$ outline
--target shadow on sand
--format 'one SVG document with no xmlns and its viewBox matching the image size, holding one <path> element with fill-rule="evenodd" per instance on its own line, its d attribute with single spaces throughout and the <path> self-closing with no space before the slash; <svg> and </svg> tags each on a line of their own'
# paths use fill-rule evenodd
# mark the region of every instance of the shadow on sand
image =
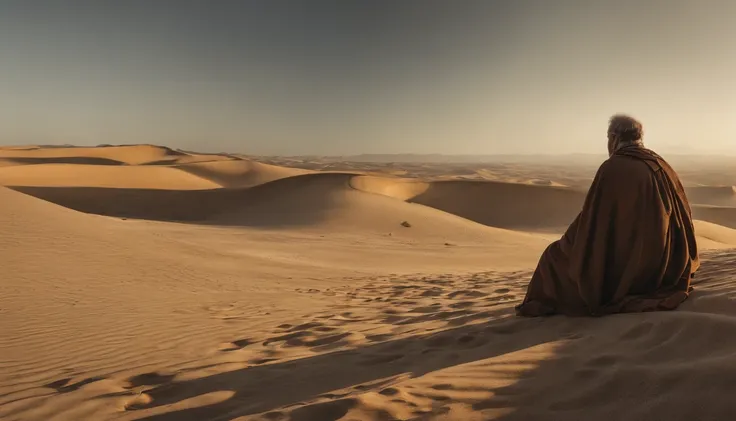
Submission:
<svg viewBox="0 0 736 421">
<path fill-rule="evenodd" d="M 558 329 L 547 329 L 552 319 L 528 319 L 505 318 L 494 321 L 452 329 L 423 336 L 415 336 L 353 349 L 279 363 L 251 367 L 196 379 L 158 385 L 144 392 L 152 398 L 151 403 L 128 408 L 134 411 L 160 407 L 218 391 L 229 391 L 233 393 L 229 399 L 215 404 L 138 418 L 150 421 L 174 421 L 228 419 L 272 411 L 278 408 L 323 397 L 330 392 L 352 388 L 353 393 L 384 389 L 398 376 L 418 377 L 437 370 L 498 356 L 560 339 Z M 290 417 L 328 421 L 340 419 L 348 408 L 340 409 L 337 403 L 332 405 L 309 405 Z M 498 311 L 509 316 L 510 309 Z M 318 411 L 313 414 L 306 414 L 310 411 Z"/>
</svg>

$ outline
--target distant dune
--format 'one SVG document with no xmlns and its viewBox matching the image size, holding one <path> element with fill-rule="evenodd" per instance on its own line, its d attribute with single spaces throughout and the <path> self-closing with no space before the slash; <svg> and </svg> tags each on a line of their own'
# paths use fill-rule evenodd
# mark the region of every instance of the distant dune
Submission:
<svg viewBox="0 0 736 421">
<path fill-rule="evenodd" d="M 356 188 L 439 209 L 485 225 L 513 229 L 559 228 L 569 224 L 581 208 L 586 192 L 568 188 L 515 183 L 485 181 L 463 180 L 423 182 L 391 179 L 357 177 L 352 183 Z"/>
<path fill-rule="evenodd" d="M 6 149 L 0 148 L 0 158 L 11 158 L 32 159 L 38 162 L 44 159 L 57 160 L 64 159 L 87 160 L 86 163 L 93 163 L 89 160 L 101 159 L 135 165 L 160 161 L 166 159 L 174 159 L 188 155 L 170 148 L 150 145 L 134 145 L 132 146 L 121 146 L 57 148 L 39 147 L 27 149 Z"/>
<path fill-rule="evenodd" d="M 250 191 L 242 206 L 215 215 L 211 220 L 224 224 L 281 227 L 285 226 L 333 228 L 348 231 L 369 231 L 416 238 L 436 237 L 443 238 L 473 238 L 492 237 L 501 242 L 545 241 L 526 234 L 486 227 L 460 217 L 429 207 L 408 203 L 388 196 L 372 194 L 352 188 L 349 183 L 356 177 L 349 174 L 310 174 L 276 181 L 259 186 Z M 401 226 L 406 221 L 409 227 Z"/>
<path fill-rule="evenodd" d="M 686 188 L 688 198 L 692 204 L 719 206 L 736 206 L 736 189 L 732 186 L 699 186 L 695 187 Z"/>
<path fill-rule="evenodd" d="M 552 163 L 569 162 L 599 162 L 604 159 L 604 155 L 594 154 L 566 154 L 562 155 L 536 154 L 517 155 L 513 154 L 472 154 L 468 155 L 456 154 L 422 154 L 399 153 L 395 154 L 369 154 L 334 156 L 295 156 L 289 158 L 307 161 L 344 162 L 401 163 L 429 163 L 433 164 L 499 162 L 529 163 L 538 162 Z"/>
<path fill-rule="evenodd" d="M 572 221 L 581 208 L 585 197 L 585 192 L 569 188 L 537 185 L 479 181 L 445 181 L 433 183 L 426 192 L 412 199 L 412 201 L 444 210 L 487 225 L 515 229 L 564 228 Z"/>
<path fill-rule="evenodd" d="M 698 237 L 698 244 L 702 249 L 725 248 L 729 248 L 736 247 L 736 230 L 714 223 L 696 219 L 695 224 L 696 233 Z"/>
<path fill-rule="evenodd" d="M 289 168 L 270 165 L 257 162 L 251 160 L 239 159 L 234 160 L 233 159 L 207 162 L 197 162 L 175 165 L 172 167 L 211 181 L 223 187 L 233 188 L 244 187 L 251 187 L 268 182 L 292 176 L 310 173 L 312 171 L 295 168 Z"/>
<path fill-rule="evenodd" d="M 110 216 L 165 221 L 194 222 L 218 225 L 281 228 L 339 229 L 348 232 L 370 232 L 417 238 L 479 238 L 492 236 L 498 241 L 533 241 L 545 242 L 544 238 L 484 226 L 458 216 L 425 206 L 409 203 L 388 196 L 373 194 L 350 187 L 354 174 L 320 173 L 288 177 L 249 188 L 197 190 L 170 190 L 78 187 L 74 188 L 32 187 L 12 187 L 18 191 L 82 212 Z M 401 226 L 406 221 L 411 227 Z"/>
<path fill-rule="evenodd" d="M 226 155 L 196 155 L 153 146 L 143 145 L 124 147 L 13 150 L 0 152 L 11 164 L 0 168 L 0 182 L 21 192 L 86 213 L 129 218 L 257 227 L 339 227 L 397 234 L 396 226 L 405 220 L 414 227 L 411 232 L 417 234 L 423 227 L 434 226 L 430 231 L 442 236 L 451 231 L 484 235 L 488 226 L 508 230 L 561 233 L 581 208 L 586 193 L 583 189 L 561 186 L 551 180 L 543 183 L 531 178 L 527 183 L 460 179 L 438 180 L 407 179 L 396 176 L 394 166 L 389 167 L 390 175 L 362 175 L 358 173 L 328 173 L 266 164 Z M 736 194 L 731 186 L 697 186 L 687 188 L 696 218 L 730 228 L 736 227 Z M 25 162 L 31 154 L 34 159 L 63 159 L 81 164 Z M 108 161 L 119 162 L 125 165 L 108 165 Z M 96 159 L 105 160 L 97 165 L 92 163 Z"/>
<path fill-rule="evenodd" d="M 0 185 L 13 186 L 34 186 L 42 188 L 61 187 L 101 187 L 118 189 L 123 188 L 174 189 L 209 189 L 221 187 L 218 183 L 171 167 L 147 166 L 122 166 L 83 164 L 43 164 L 12 166 L 0 166 Z"/>
<path fill-rule="evenodd" d="M 714 206 L 695 204 L 697 205 L 692 205 L 693 217 L 699 219 L 730 228 L 736 228 L 736 207 Z"/>
</svg>

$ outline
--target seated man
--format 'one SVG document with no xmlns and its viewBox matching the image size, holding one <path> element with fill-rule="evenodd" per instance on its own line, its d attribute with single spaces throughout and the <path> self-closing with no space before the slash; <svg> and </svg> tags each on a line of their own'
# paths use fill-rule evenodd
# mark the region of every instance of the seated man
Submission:
<svg viewBox="0 0 736 421">
<path fill-rule="evenodd" d="M 657 154 L 642 145 L 643 130 L 640 122 L 628 116 L 616 115 L 611 118 L 608 131 L 609 158 L 600 167 L 587 194 L 582 210 L 563 236 L 544 251 L 530 282 L 525 299 L 516 309 L 520 316 L 544 316 L 556 314 L 575 316 L 597 316 L 614 313 L 676 309 L 689 295 L 692 275 L 700 266 L 690 207 L 683 187 L 675 171 Z"/>
</svg>

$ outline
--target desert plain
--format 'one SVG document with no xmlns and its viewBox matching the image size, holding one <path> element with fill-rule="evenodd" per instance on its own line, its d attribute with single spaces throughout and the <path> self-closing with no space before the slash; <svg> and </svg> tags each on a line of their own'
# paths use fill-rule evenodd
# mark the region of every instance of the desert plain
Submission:
<svg viewBox="0 0 736 421">
<path fill-rule="evenodd" d="M 500 157 L 484 162 L 432 157 L 256 157 L 233 154 L 204 154 L 151 145 L 86 147 L 19 146 L 0 149 L 0 420 L 183 420 L 341 421 L 724 420 L 736 415 L 736 305 L 736 158 L 679 156 L 669 159 L 685 183 L 693 210 L 703 265 L 694 282 L 695 292 L 677 311 L 589 318 L 522 319 L 513 315 L 541 252 L 575 218 L 602 157 L 534 158 Z"/>
</svg>

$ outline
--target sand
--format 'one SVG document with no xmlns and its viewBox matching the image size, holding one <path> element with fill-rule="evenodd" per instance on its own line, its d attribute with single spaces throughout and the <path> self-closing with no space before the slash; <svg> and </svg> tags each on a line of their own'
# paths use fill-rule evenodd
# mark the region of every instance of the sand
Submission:
<svg viewBox="0 0 736 421">
<path fill-rule="evenodd" d="M 325 160 L 254 160 L 240 156 L 201 154 L 148 145 L 89 148 L 24 147 L 0 150 L 0 420 L 240 420 L 305 421 L 446 420 L 728 420 L 736 409 L 729 392 L 736 377 L 735 305 L 736 194 L 729 184 L 705 184 L 716 179 L 695 167 L 684 168 L 704 261 L 696 280 L 696 293 L 677 312 L 611 316 L 599 319 L 519 319 L 512 315 L 541 251 L 562 232 L 580 207 L 595 168 L 538 164 L 410 164 L 332 163 Z"/>
</svg>

